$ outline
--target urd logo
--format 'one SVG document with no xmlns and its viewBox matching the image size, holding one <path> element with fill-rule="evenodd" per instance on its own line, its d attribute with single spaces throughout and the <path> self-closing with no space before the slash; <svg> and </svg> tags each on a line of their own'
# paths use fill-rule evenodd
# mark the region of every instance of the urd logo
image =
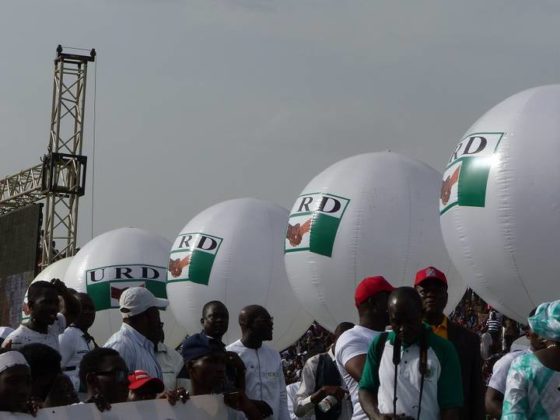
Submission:
<svg viewBox="0 0 560 420">
<path fill-rule="evenodd" d="M 350 200 L 346 198 L 326 193 L 311 193 L 302 195 L 298 198 L 291 212 L 285 240 L 285 253 L 292 252 L 307 251 L 321 255 L 331 257 L 333 248 L 339 225 L 348 206 Z"/>
<path fill-rule="evenodd" d="M 505 133 L 501 132 L 493 132 L 489 133 L 472 133 L 459 142 L 449 161 L 443 176 L 439 206 L 440 216 L 455 206 L 485 207 L 487 183 L 491 167 L 495 159 L 501 141 Z"/>
<path fill-rule="evenodd" d="M 167 298 L 166 289 L 166 284 L 165 267 L 154 266 L 139 264 L 131 264 L 127 265 L 118 265 L 95 268 L 86 271 L 86 284 L 87 292 L 94 302 L 97 311 L 119 307 L 119 298 L 123 291 L 131 287 L 145 287 L 153 293 L 156 297 L 163 298 Z"/>
<path fill-rule="evenodd" d="M 213 264 L 220 247 L 223 239 L 218 237 L 201 233 L 181 233 L 176 239 L 172 249 L 168 267 L 168 282 L 189 281 L 201 284 L 208 285 Z"/>
</svg>

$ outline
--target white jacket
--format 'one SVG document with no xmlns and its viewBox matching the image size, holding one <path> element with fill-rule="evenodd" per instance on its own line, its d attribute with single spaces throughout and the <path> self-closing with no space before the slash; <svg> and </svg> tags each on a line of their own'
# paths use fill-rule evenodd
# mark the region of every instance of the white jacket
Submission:
<svg viewBox="0 0 560 420">
<path fill-rule="evenodd" d="M 253 349 L 245 347 L 240 340 L 238 340 L 225 348 L 229 351 L 232 351 L 238 354 L 243 361 L 246 367 L 246 394 L 250 399 L 261 400 L 269 404 L 273 411 L 272 419 L 277 420 L 290 420 L 287 402 L 286 388 L 280 355 L 277 351 L 263 344 L 259 349 Z"/>
</svg>

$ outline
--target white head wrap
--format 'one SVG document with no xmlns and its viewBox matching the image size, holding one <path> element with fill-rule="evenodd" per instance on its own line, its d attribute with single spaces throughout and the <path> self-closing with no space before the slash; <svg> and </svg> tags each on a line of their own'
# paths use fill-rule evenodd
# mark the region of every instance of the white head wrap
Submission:
<svg viewBox="0 0 560 420">
<path fill-rule="evenodd" d="M 16 351 L 9 351 L 4 353 L 0 354 L 0 374 L 9 368 L 20 365 L 29 366 L 25 358 L 20 352 Z"/>
</svg>

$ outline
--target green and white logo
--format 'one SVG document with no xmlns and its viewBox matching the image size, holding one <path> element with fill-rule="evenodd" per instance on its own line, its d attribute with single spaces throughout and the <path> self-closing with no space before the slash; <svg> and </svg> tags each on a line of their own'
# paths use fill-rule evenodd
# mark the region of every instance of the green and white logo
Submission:
<svg viewBox="0 0 560 420">
<path fill-rule="evenodd" d="M 130 264 L 126 265 L 118 265 L 95 268 L 86 271 L 86 286 L 88 295 L 92 298 L 97 311 L 119 307 L 119 298 L 123 291 L 131 287 L 145 287 L 153 293 L 156 297 L 163 298 L 167 298 L 166 291 L 166 278 L 165 267 L 154 266 L 142 264 Z"/>
<path fill-rule="evenodd" d="M 439 210 L 441 215 L 455 206 L 484 207 L 486 202 L 486 190 L 490 171 L 504 133 L 500 132 L 492 132 L 490 133 L 472 133 L 465 137 L 457 146 L 445 170 L 441 189 Z"/>
<path fill-rule="evenodd" d="M 208 285 L 213 264 L 220 247 L 223 239 L 218 237 L 201 233 L 181 233 L 175 241 L 171 253 L 168 270 L 168 282 L 189 281 L 200 284 Z"/>
<path fill-rule="evenodd" d="M 311 193 L 302 195 L 297 199 L 289 218 L 289 223 L 285 241 L 285 253 L 292 252 L 307 251 L 329 257 L 331 256 L 339 225 L 345 212 L 350 200 L 346 198 L 326 193 Z"/>
</svg>

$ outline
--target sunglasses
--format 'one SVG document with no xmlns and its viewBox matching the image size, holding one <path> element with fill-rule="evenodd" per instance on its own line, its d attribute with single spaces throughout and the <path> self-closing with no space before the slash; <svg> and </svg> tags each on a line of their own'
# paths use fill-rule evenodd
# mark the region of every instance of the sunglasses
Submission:
<svg viewBox="0 0 560 420">
<path fill-rule="evenodd" d="M 114 376 L 116 382 L 123 382 L 128 379 L 128 371 L 120 369 L 113 369 L 115 370 L 105 371 L 96 371 L 95 374 L 100 375 L 110 376 Z"/>
</svg>

